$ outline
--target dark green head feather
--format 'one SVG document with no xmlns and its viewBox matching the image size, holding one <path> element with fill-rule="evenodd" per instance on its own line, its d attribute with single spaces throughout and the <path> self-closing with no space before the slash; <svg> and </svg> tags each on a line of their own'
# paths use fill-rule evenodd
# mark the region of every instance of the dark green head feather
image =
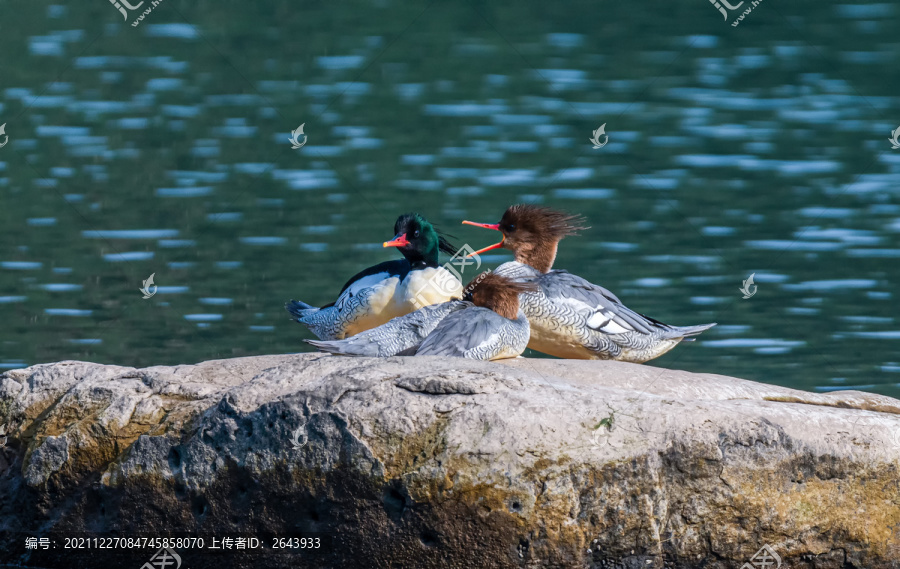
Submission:
<svg viewBox="0 0 900 569">
<path fill-rule="evenodd" d="M 459 250 L 424 217 L 416 213 L 408 213 L 399 216 L 394 227 L 395 236 L 405 235 L 410 244 L 399 248 L 402 254 L 412 265 L 423 264 L 434 267 L 438 266 L 439 255 L 440 251 L 453 255 Z"/>
</svg>

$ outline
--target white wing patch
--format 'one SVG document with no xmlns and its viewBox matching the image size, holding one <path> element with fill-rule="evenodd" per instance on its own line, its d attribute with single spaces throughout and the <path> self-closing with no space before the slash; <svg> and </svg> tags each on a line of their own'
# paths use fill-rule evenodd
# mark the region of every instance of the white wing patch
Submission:
<svg viewBox="0 0 900 569">
<path fill-rule="evenodd" d="M 391 277 L 390 273 L 387 272 L 377 273 L 378 274 L 368 275 L 355 281 L 343 292 L 341 296 L 348 295 L 357 296 L 362 289 L 371 287 L 382 283 Z"/>
<path fill-rule="evenodd" d="M 586 321 L 587 326 L 591 328 L 607 334 L 619 334 L 633 331 L 632 329 L 624 327 L 613 321 L 616 316 L 614 311 L 601 309 L 593 313 Z"/>
</svg>

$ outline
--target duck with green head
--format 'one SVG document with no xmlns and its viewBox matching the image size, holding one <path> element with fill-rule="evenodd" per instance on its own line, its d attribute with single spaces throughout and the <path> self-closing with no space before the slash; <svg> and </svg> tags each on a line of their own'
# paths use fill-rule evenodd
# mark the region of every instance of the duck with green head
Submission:
<svg viewBox="0 0 900 569">
<path fill-rule="evenodd" d="M 438 264 L 440 251 L 453 255 L 457 249 L 423 217 L 414 213 L 400 215 L 395 224 L 393 239 L 383 243 L 383 247 L 397 247 L 404 258 L 385 262 L 368 268 L 355 275 L 344 285 L 336 301 L 320 308 L 298 301 L 291 300 L 284 306 L 298 322 L 306 326 L 321 340 L 339 340 L 383 324 L 396 317 L 405 315 L 422 307 L 461 298 L 463 291 L 460 281 L 450 272 Z"/>
</svg>

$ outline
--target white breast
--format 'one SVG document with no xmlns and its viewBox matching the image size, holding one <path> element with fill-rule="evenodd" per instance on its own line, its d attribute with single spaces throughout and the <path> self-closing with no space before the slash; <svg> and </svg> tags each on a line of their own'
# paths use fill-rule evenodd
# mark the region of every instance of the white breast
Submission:
<svg viewBox="0 0 900 569">
<path fill-rule="evenodd" d="M 395 301 L 407 306 L 409 311 L 416 310 L 424 306 L 446 302 L 452 299 L 458 299 L 462 297 L 462 286 L 459 280 L 451 273 L 442 267 L 411 271 L 400 284 L 395 295 Z"/>
</svg>

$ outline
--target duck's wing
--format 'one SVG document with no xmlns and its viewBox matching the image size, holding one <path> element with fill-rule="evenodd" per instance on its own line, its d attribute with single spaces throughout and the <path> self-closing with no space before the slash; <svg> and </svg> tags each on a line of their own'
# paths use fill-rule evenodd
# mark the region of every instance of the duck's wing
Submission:
<svg viewBox="0 0 900 569">
<path fill-rule="evenodd" d="M 362 271 L 352 277 L 345 283 L 340 292 L 339 296 L 343 295 L 346 290 L 361 281 L 367 282 L 372 282 L 373 279 L 365 278 L 375 275 L 383 275 L 384 279 L 395 277 L 402 281 L 411 270 L 410 263 L 405 259 L 397 259 L 377 264 Z"/>
<path fill-rule="evenodd" d="M 395 318 L 380 326 L 362 332 L 344 340 L 326 341 L 304 340 L 321 351 L 339 355 L 382 357 L 398 355 L 410 355 L 447 315 L 471 305 L 471 303 L 460 301 L 452 301 L 424 307 L 414 312 Z"/>
<path fill-rule="evenodd" d="M 338 296 L 338 300 L 352 286 L 358 294 L 359 289 L 370 287 L 395 276 L 402 280 L 410 271 L 411 267 L 405 259 L 384 262 L 361 271 L 349 279 L 344 285 Z M 303 319 L 314 314 L 317 310 L 323 310 L 334 306 L 337 300 L 319 307 L 314 306 L 301 301 L 292 300 L 285 304 L 285 308 L 296 318 L 298 322 L 304 323 Z"/>
<path fill-rule="evenodd" d="M 446 317 L 422 343 L 415 355 L 438 355 L 476 359 L 489 360 L 504 350 L 505 335 L 501 333 L 504 326 L 509 324 L 509 321 L 491 310 L 483 307 L 470 306 L 464 310 L 453 313 Z"/>
<path fill-rule="evenodd" d="M 391 316 L 383 312 L 389 305 L 397 287 L 410 271 L 410 265 L 404 258 L 379 264 L 358 273 L 347 282 L 336 300 L 320 308 L 316 308 L 300 301 L 292 301 L 286 305 L 286 309 L 294 315 L 297 321 L 306 326 L 322 340 L 337 340 L 359 331 L 373 328 L 388 321 Z"/>
<path fill-rule="evenodd" d="M 542 290 L 552 305 L 562 310 L 572 310 L 585 318 L 586 325 L 591 329 L 607 334 L 620 334 L 632 332 L 643 334 L 649 334 L 673 327 L 654 319 L 635 312 L 626 306 L 609 290 L 563 270 L 554 270 L 537 278 Z"/>
</svg>

